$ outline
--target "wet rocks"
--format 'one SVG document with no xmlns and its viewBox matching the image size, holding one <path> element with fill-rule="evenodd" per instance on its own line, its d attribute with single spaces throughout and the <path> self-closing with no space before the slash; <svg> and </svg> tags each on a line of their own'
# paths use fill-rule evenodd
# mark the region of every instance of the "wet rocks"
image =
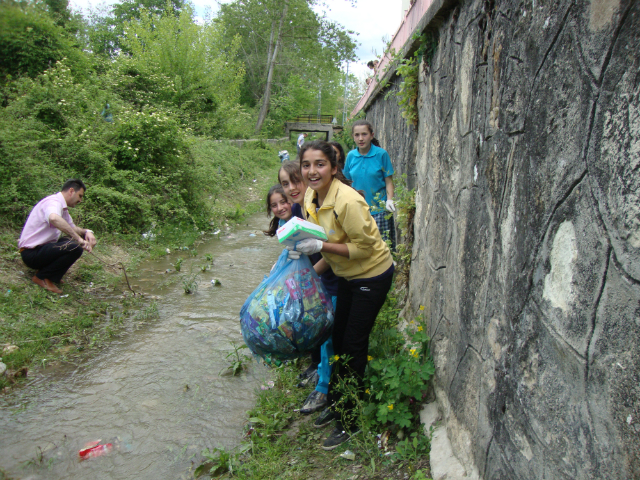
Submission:
<svg viewBox="0 0 640 480">
<path fill-rule="evenodd" d="M 16 345 L 4 344 L 2 349 L 2 353 L 6 355 L 18 350 L 20 348 Z"/>
</svg>

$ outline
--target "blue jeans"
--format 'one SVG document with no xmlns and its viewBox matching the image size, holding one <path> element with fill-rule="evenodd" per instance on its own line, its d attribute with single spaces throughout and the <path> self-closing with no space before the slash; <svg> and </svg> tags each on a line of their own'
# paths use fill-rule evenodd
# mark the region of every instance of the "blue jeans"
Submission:
<svg viewBox="0 0 640 480">
<path fill-rule="evenodd" d="M 319 377 L 315 390 L 326 395 L 328 392 L 332 368 L 330 362 L 330 358 L 334 355 L 332 338 L 329 338 L 321 347 L 321 359 L 317 369 Z M 336 295 L 331 297 L 335 312 L 337 299 Z"/>
</svg>

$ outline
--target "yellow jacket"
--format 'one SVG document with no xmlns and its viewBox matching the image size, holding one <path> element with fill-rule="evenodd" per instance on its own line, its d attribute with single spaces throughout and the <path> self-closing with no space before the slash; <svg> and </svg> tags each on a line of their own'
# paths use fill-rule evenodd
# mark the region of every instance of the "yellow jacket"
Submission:
<svg viewBox="0 0 640 480">
<path fill-rule="evenodd" d="M 369 207 L 360 194 L 350 187 L 338 180 L 334 179 L 321 208 L 316 213 L 316 192 L 310 188 L 306 191 L 304 203 L 308 221 L 319 225 L 323 227 L 330 243 L 346 244 L 349 252 L 349 258 L 334 254 L 321 252 L 323 257 L 331 267 L 335 275 L 349 280 L 375 277 L 387 271 L 392 265 L 392 258 L 387 244 L 382 240 L 376 223 L 369 211 Z"/>
</svg>

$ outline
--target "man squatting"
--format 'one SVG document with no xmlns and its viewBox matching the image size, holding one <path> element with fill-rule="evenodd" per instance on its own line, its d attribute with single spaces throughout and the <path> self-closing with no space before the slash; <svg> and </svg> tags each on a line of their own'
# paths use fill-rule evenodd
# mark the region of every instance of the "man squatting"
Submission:
<svg viewBox="0 0 640 480">
<path fill-rule="evenodd" d="M 52 292 L 59 294 L 63 292 L 56 284 L 62 283 L 62 278 L 67 271 L 81 257 L 83 249 L 90 252 L 97 242 L 92 230 L 77 227 L 68 212 L 68 208 L 72 208 L 83 201 L 86 188 L 83 182 L 78 179 L 71 179 L 64 183 L 60 192 L 49 196 L 41 200 L 31 211 L 23 228 L 18 244 L 23 262 L 30 268 L 37 270 L 31 281 Z M 61 233 L 67 234 L 70 238 L 60 238 Z"/>
</svg>

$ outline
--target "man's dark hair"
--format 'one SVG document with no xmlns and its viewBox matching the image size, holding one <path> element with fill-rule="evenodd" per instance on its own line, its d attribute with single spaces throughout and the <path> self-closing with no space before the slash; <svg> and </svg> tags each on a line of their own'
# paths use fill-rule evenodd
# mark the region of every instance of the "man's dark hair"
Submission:
<svg viewBox="0 0 640 480">
<path fill-rule="evenodd" d="M 68 179 L 63 185 L 61 189 L 62 192 L 66 191 L 73 187 L 74 191 L 78 191 L 82 188 L 85 192 L 86 191 L 86 187 L 82 180 L 78 179 Z"/>
<path fill-rule="evenodd" d="M 367 67 L 371 69 L 375 68 L 374 67 L 374 64 L 373 60 L 371 60 L 367 63 Z"/>
</svg>

